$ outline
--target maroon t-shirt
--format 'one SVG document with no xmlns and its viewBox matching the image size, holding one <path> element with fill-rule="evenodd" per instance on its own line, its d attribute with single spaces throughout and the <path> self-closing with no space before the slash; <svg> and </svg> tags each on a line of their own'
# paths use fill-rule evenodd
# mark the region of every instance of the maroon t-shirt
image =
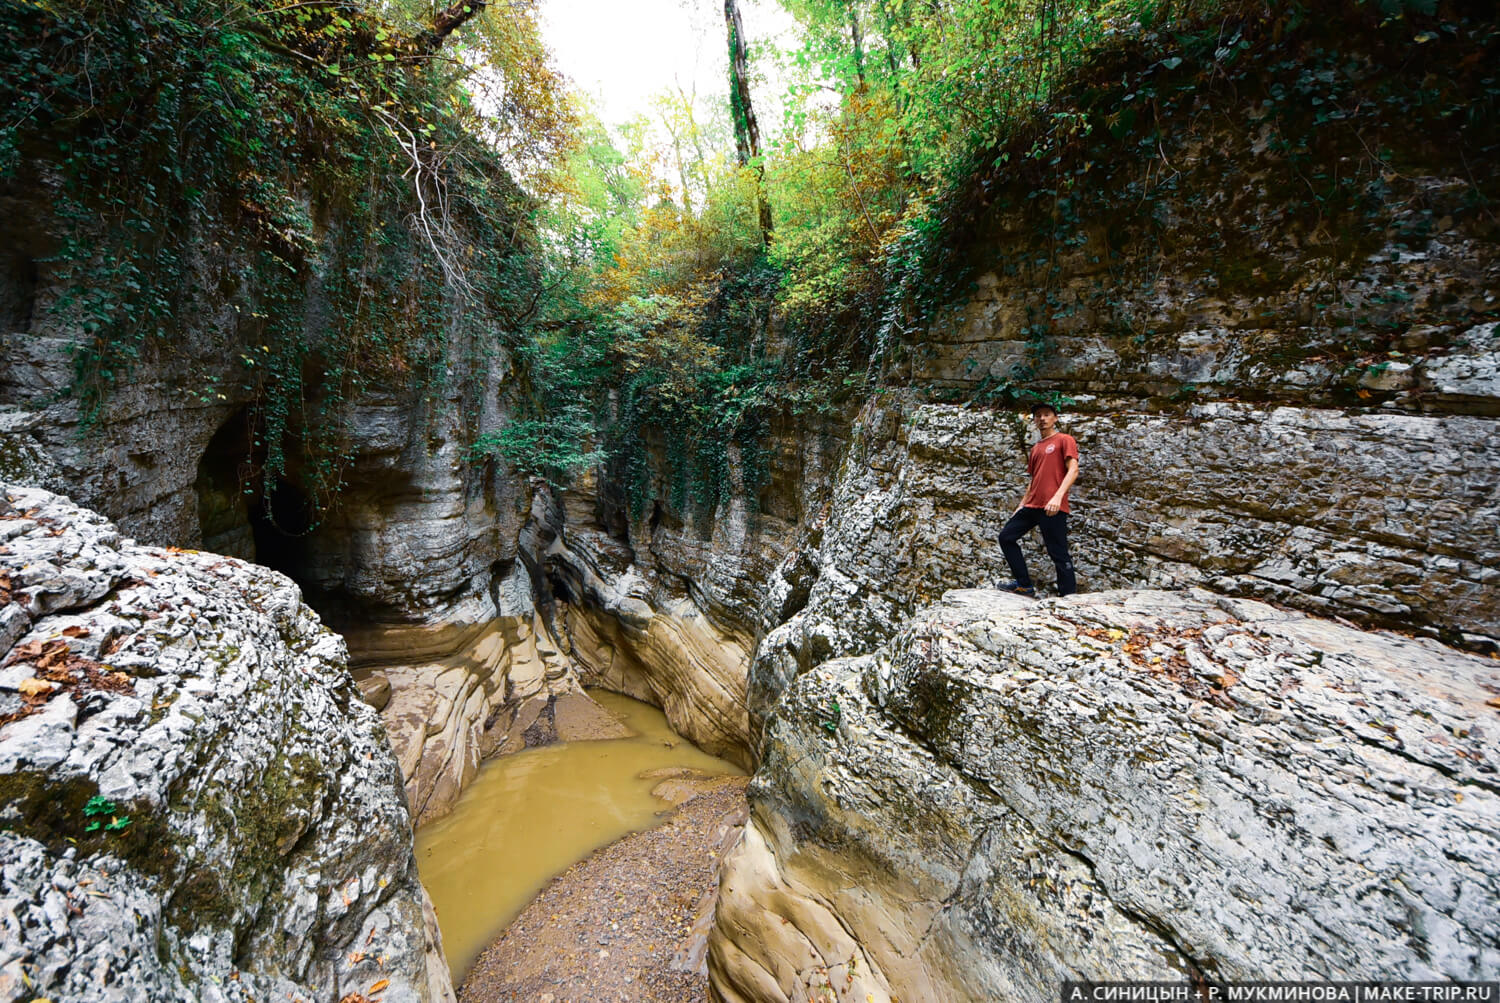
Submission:
<svg viewBox="0 0 1500 1003">
<path fill-rule="evenodd" d="M 1023 502 L 1023 507 L 1034 508 L 1044 508 L 1065 479 L 1068 457 L 1077 460 L 1079 454 L 1076 441 L 1072 436 L 1062 433 L 1055 433 L 1033 445 L 1028 462 L 1028 472 L 1031 478 L 1031 485 Z M 1068 495 L 1064 493 L 1059 510 L 1064 513 L 1070 512 Z"/>
</svg>

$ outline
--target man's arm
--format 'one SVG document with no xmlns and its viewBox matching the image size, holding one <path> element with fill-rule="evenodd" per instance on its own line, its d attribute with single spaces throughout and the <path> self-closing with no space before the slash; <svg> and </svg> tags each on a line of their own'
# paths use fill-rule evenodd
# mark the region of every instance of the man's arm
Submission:
<svg viewBox="0 0 1500 1003">
<path fill-rule="evenodd" d="M 1049 516 L 1055 516 L 1060 510 L 1063 499 L 1078 476 L 1078 460 L 1074 457 L 1067 457 L 1066 462 L 1066 474 L 1060 486 L 1045 506 L 1045 513 Z"/>
</svg>

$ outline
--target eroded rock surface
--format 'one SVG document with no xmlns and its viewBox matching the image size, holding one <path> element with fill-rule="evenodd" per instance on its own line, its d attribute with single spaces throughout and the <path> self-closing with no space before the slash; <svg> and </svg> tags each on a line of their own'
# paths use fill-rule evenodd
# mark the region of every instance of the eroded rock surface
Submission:
<svg viewBox="0 0 1500 1003">
<path fill-rule="evenodd" d="M 721 1000 L 864 999 L 1053 999 L 1066 977 L 1257 979 L 1482 979 L 1500 967 L 1500 881 L 1491 865 L 1500 848 L 1500 664 L 1427 641 L 1358 629 L 1204 591 L 1102 593 L 1032 604 L 1000 592 L 956 591 L 916 615 L 877 651 L 824 663 L 795 681 L 768 725 L 765 760 L 751 787 L 752 823 L 725 871 L 711 957 L 712 981 Z"/>
<path fill-rule="evenodd" d="M 662 706 L 673 728 L 707 750 L 748 767 L 756 738 L 747 709 L 746 672 L 757 638 L 767 627 L 764 584 L 798 538 L 807 508 L 826 492 L 839 441 L 832 437 L 778 437 L 772 476 L 753 514 L 742 489 L 701 520 L 686 522 L 659 501 L 647 517 L 630 521 L 630 503 L 587 474 L 564 495 L 538 507 L 536 524 L 546 532 L 534 542 L 564 600 L 561 620 L 571 653 L 584 680 Z M 772 611 L 770 623 L 779 622 L 780 614 Z"/>
<path fill-rule="evenodd" d="M 1070 522 L 1073 555 L 1083 590 L 1203 585 L 1225 593 L 1269 599 L 1367 624 L 1418 630 L 1480 648 L 1500 645 L 1500 550 L 1493 535 L 1475 529 L 1500 523 L 1500 421 L 1485 417 L 1431 416 L 1218 403 L 1158 416 L 1125 411 L 1068 415 L 1064 429 L 1078 438 L 1082 458 Z M 1010 577 L 995 540 L 1025 490 L 1025 455 L 1031 441 L 1018 414 L 888 399 L 872 403 L 861 416 L 816 545 L 789 554 L 768 584 L 766 606 L 786 605 L 794 592 L 805 596 L 796 613 L 762 640 L 749 673 L 751 719 L 758 722 L 790 679 L 823 659 L 872 651 L 913 611 L 950 589 L 982 586 Z M 1023 540 L 1032 574 L 1046 588 L 1054 576 L 1036 533 Z"/>
<path fill-rule="evenodd" d="M 579 599 L 564 608 L 570 653 L 586 682 L 662 707 L 673 728 L 710 753 L 749 767 L 751 744 L 744 686 L 754 637 L 743 625 L 713 614 L 713 604 L 680 588 L 682 580 L 634 562 L 634 554 L 586 522 L 553 539 L 546 550 L 550 562 L 564 576 L 571 594 Z M 737 555 L 732 549 L 725 554 L 727 564 Z"/>
<path fill-rule="evenodd" d="M 623 737 L 630 732 L 584 692 L 572 662 L 562 654 L 542 618 L 534 613 L 530 616 L 507 616 L 463 630 L 454 625 L 436 628 L 390 628 L 380 632 L 378 644 L 365 632 L 366 658 L 376 651 L 401 658 L 395 662 L 376 662 L 358 669 L 361 685 L 379 706 L 401 769 L 414 818 L 419 826 L 447 814 L 488 757 L 561 741 Z"/>
<path fill-rule="evenodd" d="M 446 965 L 414 864 L 407 806 L 379 716 L 361 701 L 347 669 L 344 641 L 321 625 L 291 581 L 273 571 L 219 555 L 136 546 L 101 517 L 45 491 L 4 486 L 0 514 L 0 768 L 7 791 L 0 835 L 0 998 L 93 1001 L 335 1000 L 385 982 L 382 1000 L 434 1003 L 453 998 Z"/>
</svg>

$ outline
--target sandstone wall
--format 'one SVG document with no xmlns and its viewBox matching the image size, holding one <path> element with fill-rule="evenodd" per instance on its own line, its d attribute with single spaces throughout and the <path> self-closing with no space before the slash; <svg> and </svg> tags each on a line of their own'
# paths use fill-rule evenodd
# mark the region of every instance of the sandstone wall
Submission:
<svg viewBox="0 0 1500 1003">
<path fill-rule="evenodd" d="M 10 920 L 0 931 L 0 995 L 8 999 L 212 1001 L 289 998 L 332 1002 L 383 983 L 382 999 L 412 1003 L 454 998 L 434 919 L 416 873 L 407 803 L 380 718 L 357 697 L 341 637 L 324 628 L 286 577 L 230 557 L 135 545 L 100 517 L 47 492 L 4 485 L 0 508 L 0 769 L 7 790 L 0 822 L 0 908 Z"/>
</svg>

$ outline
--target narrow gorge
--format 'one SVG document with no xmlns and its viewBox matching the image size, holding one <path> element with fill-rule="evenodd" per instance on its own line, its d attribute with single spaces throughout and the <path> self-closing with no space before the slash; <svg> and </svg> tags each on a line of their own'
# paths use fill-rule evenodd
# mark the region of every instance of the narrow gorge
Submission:
<svg viewBox="0 0 1500 1003">
<path fill-rule="evenodd" d="M 808 66 L 838 106 L 795 106 L 812 124 L 759 150 L 735 96 L 723 121 L 643 159 L 567 94 L 527 6 L 7 0 L 2 17 L 14 47 L 0 157 L 0 1001 L 498 1001 L 506 965 L 541 1000 L 658 999 L 647 969 L 714 1003 L 1056 1001 L 1069 981 L 1218 986 L 1276 982 L 1466 983 L 1500 998 L 1500 125 L 1500 24 L 1485 3 L 1228 3 L 787 3 Z M 748 809 L 706 822 L 709 886 L 639 971 L 590 940 L 588 962 L 629 975 L 606 996 L 579 995 L 528 916 L 466 985 L 455 984 L 415 847 L 503 757 L 633 734 L 596 690 L 659 707 L 676 736 L 749 776 Z M 1081 593 L 1058 597 L 1040 540 L 1024 541 L 1041 600 L 996 588 L 1011 576 L 996 538 L 1025 493 L 1033 404 L 1052 406 L 1081 453 L 1068 527 Z"/>
</svg>

